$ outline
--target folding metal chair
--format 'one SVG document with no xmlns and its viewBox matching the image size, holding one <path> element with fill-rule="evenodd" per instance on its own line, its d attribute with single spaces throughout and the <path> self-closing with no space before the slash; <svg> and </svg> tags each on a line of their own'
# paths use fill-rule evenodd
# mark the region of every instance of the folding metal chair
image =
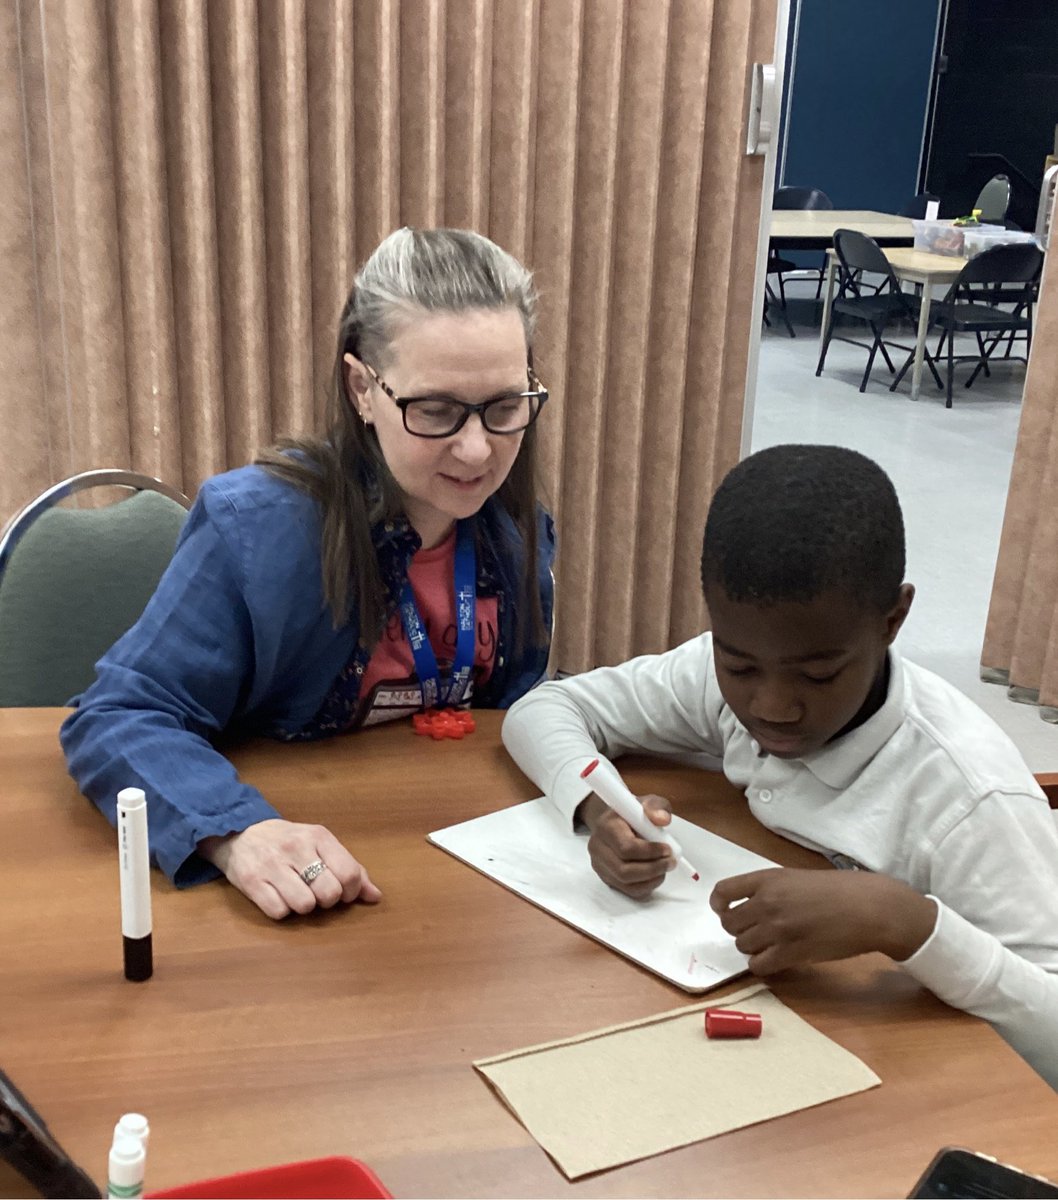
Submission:
<svg viewBox="0 0 1058 1200">
<path fill-rule="evenodd" d="M 969 388 L 981 371 L 989 374 L 989 362 L 995 349 L 1007 335 L 1023 331 L 1031 346 L 1032 322 L 1031 308 L 1042 269 L 1043 253 L 1033 242 L 994 246 L 969 259 L 943 300 L 930 310 L 930 324 L 943 330 L 934 356 L 938 358 L 947 342 L 946 407 L 952 407 L 954 366 L 957 361 L 973 361 L 977 364 L 964 385 Z M 978 349 L 978 355 L 955 355 L 953 335 L 957 332 L 975 333 Z M 911 364 L 913 354 L 903 365 L 890 386 L 895 388 Z M 1010 311 L 998 306 L 997 297 L 1003 297 L 1015 307 Z M 986 344 L 985 334 L 993 335 Z"/>
<path fill-rule="evenodd" d="M 856 231 L 842 229 L 835 231 L 834 244 L 840 267 L 839 291 L 832 305 L 816 372 L 817 378 L 822 372 L 831 341 L 835 339 L 870 349 L 859 391 L 864 392 L 879 349 L 891 374 L 895 369 L 887 351 L 888 344 L 907 350 L 912 349 L 900 343 L 888 342 L 883 338 L 887 326 L 895 320 L 905 319 L 913 324 L 918 320 L 919 298 L 903 292 L 888 260 L 874 239 Z M 871 344 L 834 333 L 835 320 L 839 312 L 868 324 L 874 336 Z M 883 279 L 878 290 L 870 293 L 861 282 L 860 275 L 865 271 L 881 275 Z M 926 360 L 938 386 L 943 386 L 931 359 L 927 352 Z"/>
</svg>

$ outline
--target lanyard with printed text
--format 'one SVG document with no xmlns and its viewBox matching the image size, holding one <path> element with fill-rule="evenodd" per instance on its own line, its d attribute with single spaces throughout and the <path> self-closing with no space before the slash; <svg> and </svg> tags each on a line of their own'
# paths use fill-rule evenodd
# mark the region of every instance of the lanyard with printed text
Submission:
<svg viewBox="0 0 1058 1200">
<path fill-rule="evenodd" d="M 409 578 L 405 578 L 400 605 L 402 623 L 411 648 L 425 708 L 459 705 L 468 690 L 474 658 L 475 644 L 476 560 L 473 524 L 470 520 L 458 521 L 454 565 L 454 580 L 457 638 L 456 650 L 447 689 L 443 690 L 437 660 L 423 624 Z"/>
</svg>

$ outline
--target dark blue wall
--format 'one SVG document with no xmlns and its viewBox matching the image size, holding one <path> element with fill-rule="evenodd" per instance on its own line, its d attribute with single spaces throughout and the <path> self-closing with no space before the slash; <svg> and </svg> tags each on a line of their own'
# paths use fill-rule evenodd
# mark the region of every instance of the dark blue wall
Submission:
<svg viewBox="0 0 1058 1200">
<path fill-rule="evenodd" d="M 928 189 L 942 197 L 941 215 L 958 215 L 970 210 L 982 185 L 995 173 L 1008 174 L 1014 187 L 1008 218 L 1027 230 L 1034 227 L 1045 158 L 1052 150 L 1058 113 L 1058 3 L 1048 0 L 950 0 L 945 37 L 946 71 L 939 77 L 934 137 L 927 178 Z"/>
<path fill-rule="evenodd" d="M 819 187 L 829 195 L 836 208 L 898 212 L 915 193 L 932 70 L 939 0 L 799 0 L 799 24 L 785 125 L 787 144 L 781 185 Z"/>
</svg>

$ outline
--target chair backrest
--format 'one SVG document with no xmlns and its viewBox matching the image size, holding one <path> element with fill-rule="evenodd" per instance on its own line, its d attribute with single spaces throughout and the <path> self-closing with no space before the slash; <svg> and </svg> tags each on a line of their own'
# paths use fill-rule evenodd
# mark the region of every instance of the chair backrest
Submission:
<svg viewBox="0 0 1058 1200">
<path fill-rule="evenodd" d="M 92 471 L 54 486 L 16 515 L 0 537 L 0 706 L 61 706 L 93 681 L 95 662 L 139 617 L 169 561 L 190 502 L 177 491 L 149 477 L 126 472 Z M 133 496 L 103 508 L 75 509 L 54 506 L 63 497 L 99 484 L 137 488 Z"/>
<path fill-rule="evenodd" d="M 981 252 L 967 262 L 953 286 L 957 291 L 965 285 L 984 283 L 1032 283 L 1039 277 L 1043 262 L 1043 253 L 1033 242 L 1027 242 L 994 246 Z"/>
<path fill-rule="evenodd" d="M 881 274 L 888 279 L 893 279 L 892 269 L 887 258 L 875 240 L 860 232 L 846 229 L 837 229 L 834 235 L 834 246 L 842 266 L 846 274 L 863 270 Z"/>
<path fill-rule="evenodd" d="M 775 191 L 773 199 L 773 210 L 826 210 L 833 209 L 834 205 L 825 192 L 815 188 L 787 187 L 781 187 Z"/>
<path fill-rule="evenodd" d="M 925 219 L 928 204 L 932 202 L 939 202 L 939 197 L 929 193 L 920 193 L 910 199 L 902 208 L 899 215 L 914 219 Z"/>
<path fill-rule="evenodd" d="M 552 608 L 549 634 L 550 638 L 548 659 L 545 669 L 545 678 L 549 680 L 557 678 L 559 669 L 557 655 L 557 614 L 558 610 L 557 581 L 553 567 L 550 572 L 552 587 Z"/>
<path fill-rule="evenodd" d="M 1009 178 L 1002 174 L 997 174 L 990 179 L 981 190 L 973 207 L 980 211 L 980 219 L 984 222 L 1001 222 L 1005 220 L 1011 197 L 1011 186 Z"/>
</svg>

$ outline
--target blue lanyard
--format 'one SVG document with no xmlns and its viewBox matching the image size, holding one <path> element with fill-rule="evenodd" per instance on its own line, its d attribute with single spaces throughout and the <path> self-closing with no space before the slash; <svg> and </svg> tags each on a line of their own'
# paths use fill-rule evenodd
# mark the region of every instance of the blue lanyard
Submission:
<svg viewBox="0 0 1058 1200">
<path fill-rule="evenodd" d="M 421 690 L 423 708 L 460 705 L 469 687 L 475 649 L 476 557 L 473 524 L 469 519 L 457 522 L 457 535 L 454 564 L 454 582 L 457 634 L 456 652 L 447 689 L 443 690 L 437 660 L 423 624 L 409 578 L 405 579 L 401 595 L 400 609 L 403 626 L 411 648 Z"/>
</svg>

